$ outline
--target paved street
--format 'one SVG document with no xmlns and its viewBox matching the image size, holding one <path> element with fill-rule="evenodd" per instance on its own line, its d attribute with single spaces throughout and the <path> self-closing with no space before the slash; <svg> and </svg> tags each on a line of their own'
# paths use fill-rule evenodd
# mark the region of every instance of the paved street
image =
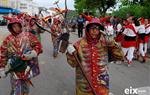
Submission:
<svg viewBox="0 0 150 95">
<path fill-rule="evenodd" d="M 40 63 L 41 74 L 37 77 L 33 79 L 33 82 L 35 87 L 31 87 L 31 94 L 29 95 L 75 95 L 75 69 L 71 68 L 67 63 L 66 61 L 65 54 L 59 54 L 58 58 L 57 59 L 53 59 L 52 54 L 52 45 L 50 35 L 49 33 L 45 33 L 43 34 L 42 35 L 42 43 L 44 52 L 40 55 L 39 59 Z M 114 95 L 136 95 L 134 94 L 125 94 L 124 91 L 126 89 L 136 88 L 140 88 L 141 89 L 139 90 L 146 91 L 139 95 L 150 95 L 150 61 L 144 64 L 138 63 L 140 62 L 135 61 L 133 65 L 130 67 L 128 67 L 124 64 L 119 65 L 115 64 L 111 64 L 109 65 L 110 81 L 110 89 L 113 94 Z M 8 78 L 0 80 L 0 95 L 9 95 L 10 87 L 9 80 L 9 76 Z M 1 27 L 0 25 L 0 42 L 3 37 L 4 39 L 4 35 L 7 35 L 8 32 L 4 32 L 7 30 L 6 27 Z M 71 38 L 70 42 L 74 42 L 78 40 L 76 33 L 71 33 Z"/>
<path fill-rule="evenodd" d="M 3 40 L 9 33 L 6 26 L 0 26 L 0 44 L 1 44 Z"/>
</svg>

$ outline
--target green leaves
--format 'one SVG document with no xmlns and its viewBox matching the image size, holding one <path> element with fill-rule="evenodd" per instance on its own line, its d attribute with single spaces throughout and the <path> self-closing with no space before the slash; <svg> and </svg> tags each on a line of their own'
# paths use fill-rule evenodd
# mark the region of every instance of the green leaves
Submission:
<svg viewBox="0 0 150 95">
<path fill-rule="evenodd" d="M 149 18 L 150 16 L 150 10 L 149 12 L 150 8 L 150 0 L 143 0 L 137 1 L 139 0 L 133 0 L 133 2 L 129 2 L 129 0 L 121 0 L 123 6 L 117 11 L 114 11 L 113 14 L 114 15 L 121 18 L 125 18 L 127 14 L 131 14 L 138 18 L 141 17 Z"/>
<path fill-rule="evenodd" d="M 89 11 L 94 11 L 96 14 L 97 9 L 98 10 L 100 14 L 105 14 L 108 8 L 109 8 L 115 5 L 117 3 L 115 1 L 117 0 L 75 0 L 75 6 L 76 10 L 80 13 L 86 11 L 84 10 Z"/>
</svg>

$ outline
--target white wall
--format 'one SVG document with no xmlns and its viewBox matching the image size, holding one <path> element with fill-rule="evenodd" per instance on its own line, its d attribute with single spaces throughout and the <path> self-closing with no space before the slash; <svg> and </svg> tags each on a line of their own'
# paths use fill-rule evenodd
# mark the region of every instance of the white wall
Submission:
<svg viewBox="0 0 150 95">
<path fill-rule="evenodd" d="M 34 0 L 0 0 L 0 7 L 5 7 L 17 9 L 21 11 L 21 12 L 25 12 L 31 15 L 38 14 L 39 9 L 38 11 L 38 5 L 34 2 L 32 1 Z"/>
<path fill-rule="evenodd" d="M 9 7 L 7 8 L 11 7 L 11 2 L 15 1 L 13 0 L 0 0 L 0 7 Z"/>
<path fill-rule="evenodd" d="M 37 14 L 39 10 L 38 11 L 38 7 L 36 3 L 35 3 L 31 0 L 20 0 L 19 3 L 19 7 L 18 8 L 21 12 L 25 12 L 31 15 Z"/>
</svg>

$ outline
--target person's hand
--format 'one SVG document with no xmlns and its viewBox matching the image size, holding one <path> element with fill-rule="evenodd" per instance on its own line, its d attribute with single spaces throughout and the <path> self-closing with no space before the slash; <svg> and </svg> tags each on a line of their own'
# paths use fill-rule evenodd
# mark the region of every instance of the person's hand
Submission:
<svg viewBox="0 0 150 95">
<path fill-rule="evenodd" d="M 23 54 L 23 57 L 27 59 L 28 60 L 32 59 L 33 58 L 37 57 L 37 52 L 34 50 L 30 51 L 26 52 L 28 53 Z"/>
<path fill-rule="evenodd" d="M 57 33 L 57 36 L 60 36 L 61 34 L 62 33 Z"/>
<path fill-rule="evenodd" d="M 67 48 L 68 53 L 72 55 L 76 50 L 72 44 L 69 44 Z"/>
<path fill-rule="evenodd" d="M 60 33 L 53 33 L 52 35 L 56 37 L 60 36 Z"/>
<path fill-rule="evenodd" d="M 6 77 L 5 70 L 4 68 L 0 68 L 0 78 L 5 78 Z"/>
</svg>

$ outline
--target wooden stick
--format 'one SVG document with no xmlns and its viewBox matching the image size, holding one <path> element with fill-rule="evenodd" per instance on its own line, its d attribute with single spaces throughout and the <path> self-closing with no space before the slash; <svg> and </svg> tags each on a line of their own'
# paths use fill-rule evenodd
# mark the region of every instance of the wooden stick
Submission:
<svg viewBox="0 0 150 95">
<path fill-rule="evenodd" d="M 90 86 L 92 91 L 94 95 L 97 95 L 95 90 L 87 75 L 86 74 L 86 73 L 83 68 L 83 67 L 80 62 L 76 54 L 75 53 L 74 51 L 73 55 L 75 58 L 77 62 L 78 63 L 81 70 L 87 81 L 89 85 Z"/>
</svg>

